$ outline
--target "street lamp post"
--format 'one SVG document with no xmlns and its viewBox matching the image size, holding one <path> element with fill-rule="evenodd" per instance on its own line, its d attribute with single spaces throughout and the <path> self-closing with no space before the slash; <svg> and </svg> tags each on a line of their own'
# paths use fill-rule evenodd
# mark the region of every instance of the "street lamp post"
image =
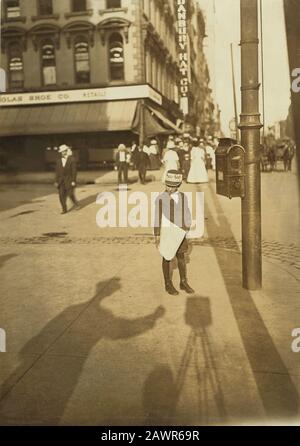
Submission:
<svg viewBox="0 0 300 446">
<path fill-rule="evenodd" d="M 257 0 L 240 0 L 241 18 L 241 82 L 242 108 L 239 127 L 241 131 L 241 144 L 245 149 L 246 153 L 245 158 L 245 171 L 246 175 L 245 180 L 245 196 L 242 200 L 242 241 L 243 287 L 252 290 L 260 289 L 262 285 L 261 233 L 261 189 L 260 166 L 260 130 L 262 126 L 260 119 L 259 106 L 259 93 L 258 56 L 258 47 L 259 43 L 258 34 L 258 11 Z"/>
</svg>

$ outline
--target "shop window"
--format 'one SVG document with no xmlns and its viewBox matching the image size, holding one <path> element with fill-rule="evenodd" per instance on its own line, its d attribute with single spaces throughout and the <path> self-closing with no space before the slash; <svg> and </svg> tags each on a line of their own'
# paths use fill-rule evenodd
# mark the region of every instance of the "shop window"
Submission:
<svg viewBox="0 0 300 446">
<path fill-rule="evenodd" d="M 89 49 L 89 45 L 87 39 L 82 36 L 80 36 L 75 39 L 74 44 L 75 71 L 75 79 L 77 84 L 85 84 L 90 83 L 90 64 Z"/>
<path fill-rule="evenodd" d="M 39 0 L 38 3 L 38 12 L 40 16 L 45 16 L 52 15 L 53 13 L 53 7 L 52 0 Z"/>
<path fill-rule="evenodd" d="M 9 79 L 9 86 L 10 90 L 19 90 L 23 88 L 24 83 L 23 60 L 23 56 L 21 46 L 19 43 L 15 42 L 16 43 L 11 43 L 8 47 L 8 57 Z"/>
<path fill-rule="evenodd" d="M 6 5 L 6 18 L 11 19 L 18 17 L 20 17 L 21 13 L 20 6 L 20 1 L 18 0 L 6 0 L 5 7 Z"/>
<path fill-rule="evenodd" d="M 109 50 L 110 72 L 110 76 L 111 80 L 124 80 L 124 54 L 123 41 L 122 36 L 118 33 L 113 33 L 109 39 Z"/>
<path fill-rule="evenodd" d="M 117 8 L 121 8 L 121 0 L 107 0 L 106 2 L 107 6 L 107 9 Z"/>
<path fill-rule="evenodd" d="M 55 48 L 53 42 L 50 40 L 42 42 L 41 51 L 42 73 L 44 86 L 50 86 L 56 84 L 56 65 Z"/>
<path fill-rule="evenodd" d="M 72 0 L 72 12 L 79 12 L 86 11 L 87 9 L 87 7 L 86 0 Z"/>
</svg>

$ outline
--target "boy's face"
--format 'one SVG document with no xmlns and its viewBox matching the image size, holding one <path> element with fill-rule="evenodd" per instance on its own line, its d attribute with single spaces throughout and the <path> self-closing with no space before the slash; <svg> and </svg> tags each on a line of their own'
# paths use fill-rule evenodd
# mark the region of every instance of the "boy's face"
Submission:
<svg viewBox="0 0 300 446">
<path fill-rule="evenodd" d="M 170 195 L 174 193 L 178 190 L 178 187 L 176 186 L 166 186 L 166 190 L 169 195 Z"/>
</svg>

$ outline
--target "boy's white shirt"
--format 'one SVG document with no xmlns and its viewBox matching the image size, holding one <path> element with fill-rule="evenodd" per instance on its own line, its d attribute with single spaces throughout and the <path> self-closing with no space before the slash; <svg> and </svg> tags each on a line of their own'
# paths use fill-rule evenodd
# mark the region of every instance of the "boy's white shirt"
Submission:
<svg viewBox="0 0 300 446">
<path fill-rule="evenodd" d="M 171 194 L 171 199 L 173 199 L 177 205 L 179 202 L 179 192 L 177 189 L 177 191 Z"/>
<path fill-rule="evenodd" d="M 162 215 L 159 251 L 162 257 L 169 261 L 173 259 L 176 255 L 177 251 L 181 244 L 186 234 L 186 231 L 176 225 L 169 220 L 163 213 Z M 179 200 L 179 190 L 171 194 L 171 198 L 178 204 Z"/>
</svg>

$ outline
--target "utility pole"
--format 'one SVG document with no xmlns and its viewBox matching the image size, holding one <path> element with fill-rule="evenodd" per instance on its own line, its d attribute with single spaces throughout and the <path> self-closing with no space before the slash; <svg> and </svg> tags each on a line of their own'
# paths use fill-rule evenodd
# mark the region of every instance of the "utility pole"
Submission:
<svg viewBox="0 0 300 446">
<path fill-rule="evenodd" d="M 145 107 L 144 100 L 142 99 L 140 100 L 139 109 L 139 114 L 140 112 L 139 121 L 140 122 L 139 129 L 139 147 L 143 147 L 145 138 Z"/>
<path fill-rule="evenodd" d="M 235 126 L 236 138 L 239 143 L 239 137 L 238 120 L 237 103 L 236 92 L 235 73 L 234 66 L 233 49 L 233 45 L 231 42 L 231 56 L 232 74 L 233 92 L 234 107 L 235 117 Z"/>
<path fill-rule="evenodd" d="M 141 84 L 146 84 L 146 71 L 145 44 L 147 33 L 146 28 L 144 22 L 143 14 L 144 10 L 144 2 L 137 2 L 138 14 L 139 25 L 140 39 L 140 80 Z M 141 99 L 139 102 L 139 111 L 138 109 L 139 115 L 139 147 L 143 147 L 145 138 L 145 100 Z"/>
<path fill-rule="evenodd" d="M 299 89 L 300 81 L 300 62 L 299 58 L 300 52 L 300 6 L 299 1 L 291 0 L 284 0 L 284 6 L 288 49 L 290 70 L 292 86 L 291 90 L 292 108 L 291 110 L 293 118 L 294 133 L 294 137 L 296 144 L 296 159 L 298 172 L 300 172 L 300 129 L 299 125 L 300 119 L 300 93 Z M 300 177 L 298 173 L 298 183 L 299 197 L 300 195 Z"/>
<path fill-rule="evenodd" d="M 260 119 L 259 106 L 259 90 L 260 86 L 259 82 L 258 59 L 259 52 L 258 25 L 258 7 L 257 0 L 240 0 L 241 18 L 241 80 L 242 106 L 240 123 L 239 127 L 241 131 L 241 144 L 244 148 L 246 152 L 245 159 L 246 164 L 245 169 L 246 174 L 245 181 L 245 196 L 242 200 L 242 253 L 243 275 L 243 287 L 252 290 L 256 290 L 262 287 L 261 231 L 261 185 L 260 162 L 260 130 L 262 126 Z"/>
</svg>

